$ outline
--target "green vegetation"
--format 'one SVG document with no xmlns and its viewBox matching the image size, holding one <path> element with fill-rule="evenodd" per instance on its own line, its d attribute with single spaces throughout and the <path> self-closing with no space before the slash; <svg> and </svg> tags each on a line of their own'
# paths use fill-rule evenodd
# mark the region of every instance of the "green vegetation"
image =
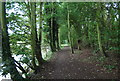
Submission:
<svg viewBox="0 0 120 81">
<path fill-rule="evenodd" d="M 95 2 L 87 3 L 83 2 L 83 3 L 75 3 L 53 2 L 29 2 L 25 1 L 27 2 L 0 2 L 0 7 L 2 11 L 2 13 L 0 13 L 0 26 L 2 29 L 2 49 L 3 75 L 10 73 L 12 79 L 23 79 L 22 75 L 25 74 L 26 79 L 31 72 L 38 73 L 38 68 L 42 66 L 42 64 L 43 64 L 52 57 L 53 53 L 58 51 L 66 46 L 70 46 L 71 50 L 71 53 L 75 53 L 75 48 L 78 48 L 79 50 L 83 48 L 92 48 L 94 52 L 95 53 L 100 54 L 101 57 L 97 60 L 104 62 L 106 58 L 109 58 L 109 53 L 118 54 L 118 50 L 120 49 L 118 45 L 120 42 L 118 39 L 119 33 L 118 35 L 120 24 L 120 7 L 120 3 L 115 2 L 103 3 L 93 3 Z M 18 55 L 16 56 L 22 55 L 21 59 L 20 59 L 16 61 L 13 57 L 13 55 Z M 112 65 L 110 65 L 103 66 L 108 69 L 112 69 L 116 67 Z M 22 66 L 22 64 L 26 64 L 27 66 L 26 68 Z M 21 72 L 17 71 L 19 69 Z"/>
</svg>

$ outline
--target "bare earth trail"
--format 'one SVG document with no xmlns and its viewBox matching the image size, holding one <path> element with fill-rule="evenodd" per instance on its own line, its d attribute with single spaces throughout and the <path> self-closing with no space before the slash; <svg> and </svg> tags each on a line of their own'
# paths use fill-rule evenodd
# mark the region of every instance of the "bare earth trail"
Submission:
<svg viewBox="0 0 120 81">
<path fill-rule="evenodd" d="M 112 72 L 107 72 L 106 70 L 99 66 L 95 66 L 97 65 L 94 63 L 87 62 L 83 61 L 86 57 L 90 57 L 88 56 L 91 55 L 90 51 L 88 49 L 80 50 L 83 52 L 80 54 L 71 54 L 70 48 L 68 47 L 63 48 L 65 49 L 60 50 L 60 51 L 55 53 L 54 56 L 48 63 L 44 64 L 44 68 L 43 66 L 42 69 L 40 73 L 32 77 L 34 79 L 42 79 L 40 78 L 45 79 L 117 79 L 117 73 L 116 71 Z"/>
</svg>

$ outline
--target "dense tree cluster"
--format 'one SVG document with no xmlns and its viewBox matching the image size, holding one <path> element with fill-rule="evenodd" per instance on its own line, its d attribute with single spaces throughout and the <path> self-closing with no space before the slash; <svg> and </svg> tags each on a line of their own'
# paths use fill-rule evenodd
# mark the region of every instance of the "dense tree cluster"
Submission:
<svg viewBox="0 0 120 81">
<path fill-rule="evenodd" d="M 72 53 L 74 53 L 74 47 L 79 45 L 77 41 L 80 41 L 80 47 L 90 47 L 97 51 L 100 51 L 101 55 L 107 57 L 109 56 L 109 52 L 118 53 L 119 47 L 118 49 L 118 45 L 120 42 L 118 41 L 120 22 L 120 2 L 98 3 L 93 2 L 89 3 L 79 3 L 49 2 L 6 2 L 8 3 L 2 2 L 0 5 L 2 12 L 0 15 L 0 26 L 2 30 L 2 57 L 4 65 L 3 66 L 3 73 L 4 75 L 10 72 L 12 80 L 13 79 L 23 79 L 23 78 L 17 69 L 18 68 L 23 72 L 21 73 L 26 75 L 27 78 L 32 68 L 32 70 L 36 73 L 38 72 L 37 68 L 39 68 L 45 61 L 42 57 L 42 51 L 44 46 L 46 50 L 48 46 L 52 52 L 55 52 L 60 50 L 62 44 L 68 44 L 71 48 Z M 13 57 L 13 55 L 22 55 L 22 59 L 18 61 L 16 61 Z M 24 67 L 20 64 L 25 64 L 29 67 Z"/>
</svg>

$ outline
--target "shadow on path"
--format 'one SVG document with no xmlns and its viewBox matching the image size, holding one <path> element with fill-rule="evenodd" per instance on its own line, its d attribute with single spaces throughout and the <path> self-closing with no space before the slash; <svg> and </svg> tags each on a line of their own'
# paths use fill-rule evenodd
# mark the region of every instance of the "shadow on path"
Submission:
<svg viewBox="0 0 120 81">
<path fill-rule="evenodd" d="M 70 49 L 69 47 L 65 47 L 65 48 L 57 52 L 56 53 L 52 59 L 47 63 L 43 66 L 43 68 L 40 73 L 32 77 L 34 79 L 42 79 L 40 78 L 45 79 L 117 79 L 117 75 L 116 75 L 117 73 L 108 72 L 104 69 L 101 67 L 97 66 L 93 63 L 86 62 L 82 61 L 87 57 L 90 57 L 88 56 L 93 54 L 91 54 L 89 49 L 84 49 L 80 50 L 83 52 L 81 54 L 77 53 L 73 54 L 71 54 Z"/>
</svg>

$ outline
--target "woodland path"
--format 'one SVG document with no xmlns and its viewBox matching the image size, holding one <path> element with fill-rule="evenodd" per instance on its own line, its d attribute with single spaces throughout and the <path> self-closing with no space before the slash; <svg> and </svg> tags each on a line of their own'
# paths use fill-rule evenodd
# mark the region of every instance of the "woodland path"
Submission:
<svg viewBox="0 0 120 81">
<path fill-rule="evenodd" d="M 89 49 L 82 49 L 80 52 L 82 53 L 77 52 L 79 53 L 71 54 L 70 48 L 69 47 L 65 47 L 65 48 L 55 53 L 53 58 L 43 66 L 41 72 L 39 73 L 34 76 L 31 77 L 34 79 L 42 79 L 40 78 L 45 79 L 117 79 L 117 73 L 116 71 L 112 72 L 107 72 L 106 70 L 99 66 L 96 66 L 96 63 L 93 63 L 89 61 L 85 61 L 85 59 L 91 57 L 89 56 L 93 56 L 92 55 Z"/>
</svg>

